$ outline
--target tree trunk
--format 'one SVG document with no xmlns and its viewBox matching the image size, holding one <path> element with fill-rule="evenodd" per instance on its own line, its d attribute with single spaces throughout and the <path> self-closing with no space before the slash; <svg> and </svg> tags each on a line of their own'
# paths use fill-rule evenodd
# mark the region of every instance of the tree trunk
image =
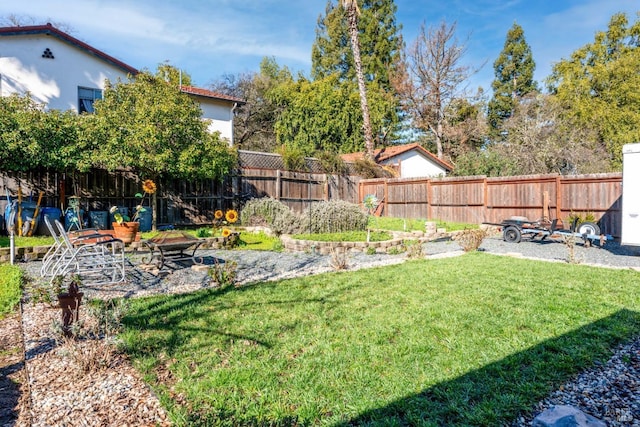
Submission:
<svg viewBox="0 0 640 427">
<path fill-rule="evenodd" d="M 157 229 L 157 211 L 158 213 L 157 204 L 157 189 L 152 195 L 152 231 L 156 231 Z"/>
<path fill-rule="evenodd" d="M 437 155 L 438 159 L 443 160 L 444 155 L 443 150 L 442 138 L 443 132 L 443 124 L 441 119 L 438 119 L 436 126 L 435 139 L 437 151 Z"/>
<path fill-rule="evenodd" d="M 359 45 L 357 22 L 357 4 L 354 0 L 350 5 L 345 5 L 347 13 L 351 43 L 354 60 L 354 64 L 357 78 L 361 105 L 363 116 L 363 127 L 365 147 L 365 157 L 373 161 L 374 145 L 367 98 L 366 93 L 366 89 L 362 67 Z"/>
</svg>

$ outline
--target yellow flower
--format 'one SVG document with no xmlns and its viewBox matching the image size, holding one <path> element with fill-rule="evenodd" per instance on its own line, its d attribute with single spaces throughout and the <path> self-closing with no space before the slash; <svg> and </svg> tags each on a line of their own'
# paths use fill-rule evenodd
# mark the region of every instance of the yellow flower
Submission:
<svg viewBox="0 0 640 427">
<path fill-rule="evenodd" d="M 222 237 L 225 238 L 229 237 L 231 234 L 231 230 L 225 228 L 225 229 L 222 230 Z"/>
<path fill-rule="evenodd" d="M 233 209 L 227 211 L 225 216 L 226 220 L 230 223 L 235 223 L 238 219 L 238 213 L 234 210 Z"/>
<path fill-rule="evenodd" d="M 223 216 L 223 212 L 220 210 L 216 210 L 214 214 L 214 218 L 217 220 L 220 220 Z"/>
<path fill-rule="evenodd" d="M 152 180 L 148 179 L 143 182 L 143 183 L 142 187 L 144 192 L 151 194 L 155 193 L 157 188 L 155 183 Z"/>
</svg>

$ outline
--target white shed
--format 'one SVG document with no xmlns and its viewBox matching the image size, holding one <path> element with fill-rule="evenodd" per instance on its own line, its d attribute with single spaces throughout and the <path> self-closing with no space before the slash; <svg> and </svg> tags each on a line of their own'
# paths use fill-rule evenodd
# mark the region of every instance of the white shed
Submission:
<svg viewBox="0 0 640 427">
<path fill-rule="evenodd" d="M 621 245 L 640 246 L 640 197 L 639 193 L 640 183 L 640 142 L 633 144 L 627 144 L 623 146 L 623 171 L 622 194 L 622 230 Z"/>
<path fill-rule="evenodd" d="M 436 156 L 417 143 L 411 143 L 382 148 L 374 150 L 374 161 L 379 164 L 391 167 L 397 171 L 400 178 L 418 177 L 435 177 L 446 176 L 448 172 L 453 171 L 453 166 L 447 162 L 440 159 Z M 365 157 L 363 152 L 344 154 L 340 157 L 347 162 L 352 162 Z"/>
</svg>

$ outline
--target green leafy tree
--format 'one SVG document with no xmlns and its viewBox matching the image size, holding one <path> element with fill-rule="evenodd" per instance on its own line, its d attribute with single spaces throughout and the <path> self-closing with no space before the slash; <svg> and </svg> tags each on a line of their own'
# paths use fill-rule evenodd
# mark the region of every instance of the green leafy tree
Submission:
<svg viewBox="0 0 640 427">
<path fill-rule="evenodd" d="M 349 81 L 340 81 L 337 75 L 333 75 L 313 81 L 302 79 L 281 85 L 269 93 L 273 101 L 281 107 L 282 111 L 275 127 L 278 144 L 284 144 L 291 149 L 295 148 L 307 156 L 313 156 L 317 150 L 338 153 L 361 151 L 364 145 L 362 133 L 358 131 L 362 125 L 362 116 L 353 113 L 359 109 L 359 93 L 356 85 Z M 373 83 L 369 88 L 371 103 L 371 119 L 374 127 L 381 128 L 387 107 L 395 101 Z"/>
<path fill-rule="evenodd" d="M 172 65 L 167 61 L 159 64 L 156 70 L 156 76 L 166 81 L 176 85 L 188 86 L 192 86 L 192 80 L 191 76 L 187 72 L 176 67 Z"/>
<path fill-rule="evenodd" d="M 14 171 L 24 171 L 38 165 L 37 161 L 33 156 L 37 154 L 38 150 L 37 144 L 30 132 L 35 117 L 39 112 L 40 106 L 36 103 L 28 96 L 11 95 L 6 97 L 0 97 L 0 162 L 3 170 Z"/>
<path fill-rule="evenodd" d="M 49 168 L 59 171 L 72 170 L 88 170 L 91 165 L 92 144 L 89 138 L 82 138 L 84 125 L 84 116 L 79 116 L 71 111 L 44 111 L 43 106 L 33 101 L 28 94 L 24 96 L 14 95 L 0 98 L 0 162 L 3 170 L 25 171 L 40 167 Z"/>
<path fill-rule="evenodd" d="M 547 81 L 550 90 L 563 106 L 563 116 L 575 126 L 595 130 L 600 140 L 606 147 L 613 169 L 620 169 L 622 160 L 622 145 L 640 141 L 640 62 L 640 18 L 631 24 L 625 14 L 616 14 L 610 20 L 607 30 L 596 33 L 594 41 L 575 51 L 568 59 L 564 59 L 554 65 L 551 75 Z"/>
<path fill-rule="evenodd" d="M 235 110 L 234 127 L 234 142 L 241 149 L 270 152 L 276 151 L 277 146 L 274 126 L 281 112 L 282 108 L 273 102 L 269 93 L 281 84 L 288 84 L 293 82 L 293 76 L 287 67 L 280 67 L 272 57 L 266 57 L 261 61 L 259 73 L 247 73 L 236 75 L 227 75 L 209 86 L 213 90 L 245 100 L 246 104 L 240 106 Z"/>
<path fill-rule="evenodd" d="M 175 85 L 168 83 L 163 79 L 143 71 L 131 82 L 107 83 L 102 100 L 96 102 L 92 131 L 101 148 L 97 160 L 97 164 L 109 170 L 129 167 L 146 179 L 156 180 L 161 176 L 212 178 L 221 178 L 230 171 L 235 163 L 234 152 L 219 138 L 219 134 L 208 134 L 206 122 L 201 119 L 201 110 L 198 104 Z M 157 201 L 155 192 L 153 199 L 154 223 L 157 216 Z"/>
<path fill-rule="evenodd" d="M 515 22 L 507 34 L 503 49 L 494 63 L 495 78 L 492 83 L 493 96 L 488 105 L 488 121 L 495 136 L 500 133 L 502 123 L 512 115 L 515 108 L 521 98 L 537 90 L 537 84 L 533 79 L 535 67 L 531 49 L 526 41 L 523 28 Z"/>
</svg>

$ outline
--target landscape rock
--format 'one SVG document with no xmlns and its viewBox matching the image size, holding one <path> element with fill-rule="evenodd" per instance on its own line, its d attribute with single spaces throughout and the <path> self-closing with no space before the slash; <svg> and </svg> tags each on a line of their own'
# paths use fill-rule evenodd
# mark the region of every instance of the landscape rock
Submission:
<svg viewBox="0 0 640 427">
<path fill-rule="evenodd" d="M 532 426 L 535 427 L 606 427 L 607 424 L 596 418 L 574 407 L 566 405 L 554 405 L 537 416 L 533 421 Z"/>
</svg>

